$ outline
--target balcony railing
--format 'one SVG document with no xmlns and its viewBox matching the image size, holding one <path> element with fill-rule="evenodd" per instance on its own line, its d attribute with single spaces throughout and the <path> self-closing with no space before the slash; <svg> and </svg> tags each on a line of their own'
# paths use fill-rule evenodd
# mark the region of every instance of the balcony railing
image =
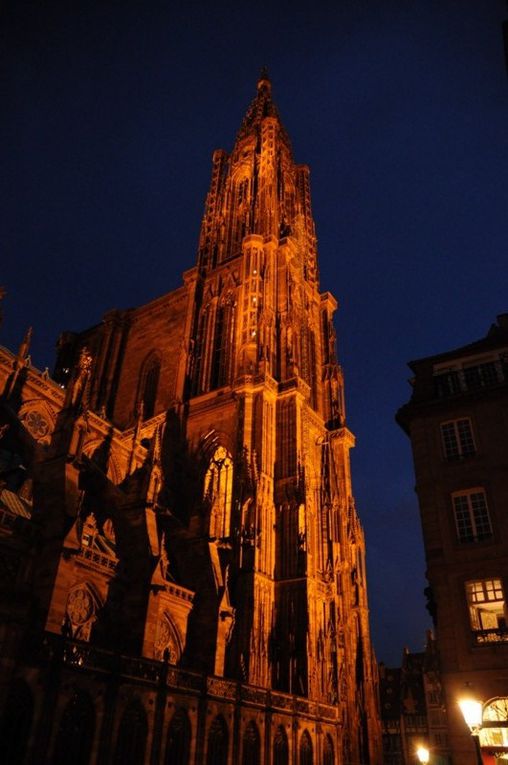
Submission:
<svg viewBox="0 0 508 765">
<path fill-rule="evenodd" d="M 69 639 L 47 632 L 39 649 L 39 656 L 42 661 L 60 661 L 68 669 L 114 676 L 127 682 L 135 680 L 144 684 L 155 685 L 163 684 L 169 688 L 182 690 L 234 701 L 241 701 L 267 708 L 316 716 L 332 721 L 337 721 L 340 707 L 281 692 L 244 684 L 227 678 L 202 675 L 154 660 L 124 656 L 108 650 L 98 648 L 88 643 Z"/>
<path fill-rule="evenodd" d="M 474 640 L 476 645 L 483 645 L 501 643 L 508 644 L 508 628 L 503 628 L 479 630 L 474 632 Z"/>
</svg>

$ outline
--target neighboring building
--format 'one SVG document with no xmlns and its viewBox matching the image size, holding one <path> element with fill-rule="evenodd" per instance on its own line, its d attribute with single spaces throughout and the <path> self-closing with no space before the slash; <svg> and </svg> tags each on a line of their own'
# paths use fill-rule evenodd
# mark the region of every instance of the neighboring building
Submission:
<svg viewBox="0 0 508 765">
<path fill-rule="evenodd" d="M 380 700 L 383 746 L 383 765 L 413 765 L 416 761 L 416 749 L 424 744 L 431 752 L 431 765 L 450 765 L 447 734 L 447 722 L 434 638 L 429 633 L 425 652 L 411 653 L 406 649 L 403 655 L 402 666 L 398 668 L 389 668 L 381 663 L 379 667 L 380 683 Z"/>
<path fill-rule="evenodd" d="M 290 143 L 272 100 L 270 80 L 263 73 L 230 155 L 216 150 L 195 267 L 184 274 L 184 286 L 137 309 L 112 311 L 90 330 L 61 336 L 54 379 L 30 366 L 28 334 L 16 355 L 0 348 L 1 434 L 0 552 L 3 575 L 0 583 L 2 747 L 8 762 L 247 765 L 377 765 L 382 761 L 376 671 L 369 635 L 364 536 L 353 499 L 348 453 L 355 439 L 346 426 L 342 372 L 336 358 L 333 316 L 337 303 L 330 293 L 319 292 L 315 230 L 311 212 L 308 167 L 294 164 Z"/>
<path fill-rule="evenodd" d="M 411 438 L 427 565 L 429 610 L 434 617 L 442 678 L 449 721 L 449 741 L 454 765 L 475 765 L 475 753 L 469 733 L 457 705 L 457 699 L 471 693 L 486 703 L 497 697 L 506 697 L 508 689 L 508 639 L 506 598 L 508 593 L 508 391 L 508 315 L 500 315 L 484 339 L 461 348 L 409 363 L 414 374 L 412 399 L 397 413 L 397 421 Z M 482 744 L 508 749 L 508 731 L 493 730 L 482 732 Z M 484 709 L 484 719 L 496 720 L 493 707 Z"/>
</svg>

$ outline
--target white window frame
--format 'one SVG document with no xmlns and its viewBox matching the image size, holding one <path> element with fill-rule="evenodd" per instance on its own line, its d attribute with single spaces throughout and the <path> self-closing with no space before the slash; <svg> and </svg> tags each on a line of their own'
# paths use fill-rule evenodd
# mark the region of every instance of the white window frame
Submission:
<svg viewBox="0 0 508 765">
<path fill-rule="evenodd" d="M 451 461 L 465 458 L 476 454 L 476 446 L 471 419 L 468 417 L 463 417 L 451 420 L 440 423 L 441 440 L 444 456 L 446 460 Z M 461 429 L 462 423 L 467 423 L 467 434 Z"/>
<path fill-rule="evenodd" d="M 486 540 L 493 536 L 493 529 L 488 506 L 486 493 L 484 487 L 475 487 L 470 489 L 452 493 L 452 501 L 456 530 L 459 543 L 477 542 Z M 469 528 L 470 533 L 467 532 Z"/>
</svg>

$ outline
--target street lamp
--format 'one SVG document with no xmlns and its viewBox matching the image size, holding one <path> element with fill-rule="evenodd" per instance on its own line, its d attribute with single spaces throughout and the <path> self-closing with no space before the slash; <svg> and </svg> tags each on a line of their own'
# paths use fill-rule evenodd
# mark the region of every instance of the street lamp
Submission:
<svg viewBox="0 0 508 765">
<path fill-rule="evenodd" d="M 418 748 L 416 752 L 418 759 L 419 762 L 425 765 L 425 764 L 429 763 L 430 754 L 428 749 L 423 746 L 418 747 Z"/>
<path fill-rule="evenodd" d="M 469 728 L 474 741 L 477 757 L 477 761 L 478 765 L 483 765 L 479 736 L 482 725 L 482 721 L 483 707 L 482 703 L 472 698 L 462 698 L 458 703 L 465 721 Z"/>
</svg>

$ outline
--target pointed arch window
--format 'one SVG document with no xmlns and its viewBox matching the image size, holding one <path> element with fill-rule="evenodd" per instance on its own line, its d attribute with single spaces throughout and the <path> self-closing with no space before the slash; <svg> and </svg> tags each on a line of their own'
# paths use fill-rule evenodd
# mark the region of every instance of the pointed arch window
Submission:
<svg viewBox="0 0 508 765">
<path fill-rule="evenodd" d="M 307 730 L 305 730 L 302 735 L 300 742 L 299 753 L 299 765 L 313 765 L 313 751 L 312 742 L 309 734 Z"/>
<path fill-rule="evenodd" d="M 143 366 L 140 383 L 140 393 L 139 400 L 143 406 L 143 419 L 146 420 L 154 416 L 158 391 L 161 363 L 158 354 L 152 354 L 145 362 Z"/>
<path fill-rule="evenodd" d="M 57 765 L 66 765 L 71 762 L 77 765 L 89 765 L 95 729 L 95 708 L 93 702 L 88 693 L 80 690 L 75 692 L 63 711 L 56 738 L 52 764 Z"/>
<path fill-rule="evenodd" d="M 227 765 L 228 753 L 228 729 L 225 720 L 220 714 L 212 722 L 208 736 L 206 765 Z"/>
<path fill-rule="evenodd" d="M 148 729 L 146 713 L 143 705 L 139 699 L 135 699 L 128 704 L 123 713 L 119 726 L 114 757 L 113 761 L 114 765 L 143 765 L 145 757 Z"/>
<path fill-rule="evenodd" d="M 34 702 L 31 690 L 24 680 L 19 679 L 14 682 L 7 698 L 0 726 L 0 740 L 2 744 L 2 753 L 3 761 L 7 763 L 24 763 L 32 724 L 34 708 Z"/>
<path fill-rule="evenodd" d="M 234 317 L 234 310 L 233 299 L 230 297 L 217 307 L 211 364 L 210 385 L 211 390 L 224 386 L 229 382 L 231 363 L 233 339 Z"/>
<path fill-rule="evenodd" d="M 250 721 L 244 733 L 242 745 L 242 765 L 259 765 L 260 761 L 260 737 L 258 729 L 255 723 Z"/>
<path fill-rule="evenodd" d="M 206 342 L 208 329 L 209 313 L 209 309 L 207 305 L 203 310 L 199 318 L 196 336 L 192 350 L 191 391 L 193 395 L 198 395 L 203 391 L 204 385 L 202 380 L 206 347 Z"/>
<path fill-rule="evenodd" d="M 287 735 L 283 727 L 278 725 L 274 739 L 273 748 L 273 765 L 288 765 L 289 757 L 289 751 Z"/>
<path fill-rule="evenodd" d="M 231 508 L 232 500 L 233 472 L 233 463 L 231 454 L 221 445 L 215 450 L 206 473 L 204 486 L 205 492 L 205 499 L 209 502 L 210 510 L 209 537 L 224 538 L 230 535 Z"/>
<path fill-rule="evenodd" d="M 327 734 L 324 741 L 323 760 L 323 765 L 334 765 L 335 761 L 334 756 L 334 747 L 333 742 L 331 736 Z"/>
<path fill-rule="evenodd" d="M 168 730 L 165 761 L 165 765 L 188 765 L 190 756 L 191 734 L 191 725 L 186 710 L 179 708 L 175 712 L 171 720 Z"/>
</svg>

